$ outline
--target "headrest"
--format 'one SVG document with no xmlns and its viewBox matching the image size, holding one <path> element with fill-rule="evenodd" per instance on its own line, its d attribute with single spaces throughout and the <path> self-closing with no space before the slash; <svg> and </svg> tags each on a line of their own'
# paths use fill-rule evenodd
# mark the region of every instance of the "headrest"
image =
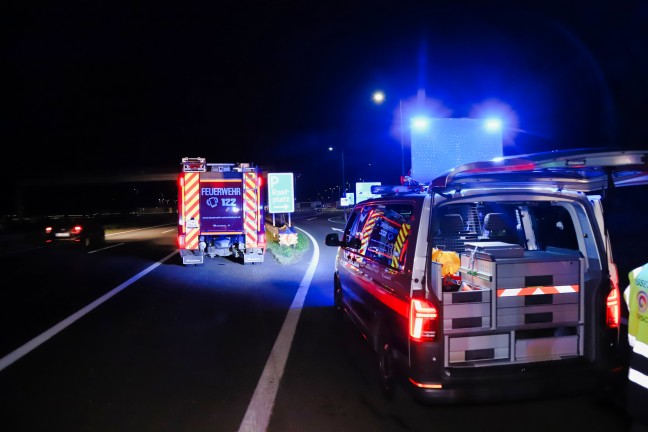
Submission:
<svg viewBox="0 0 648 432">
<path fill-rule="evenodd" d="M 485 216 L 484 221 L 484 228 L 490 232 L 495 231 L 502 231 L 506 229 L 506 225 L 503 213 L 490 213 Z"/>
<path fill-rule="evenodd" d="M 459 214 L 447 214 L 442 217 L 440 224 L 440 229 L 442 233 L 456 233 L 460 231 L 464 230 L 465 226 L 462 216 Z"/>
</svg>

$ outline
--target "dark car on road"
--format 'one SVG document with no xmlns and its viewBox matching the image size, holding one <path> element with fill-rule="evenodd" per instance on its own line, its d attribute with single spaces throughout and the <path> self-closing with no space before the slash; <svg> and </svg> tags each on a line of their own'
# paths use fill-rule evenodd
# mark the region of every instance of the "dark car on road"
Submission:
<svg viewBox="0 0 648 432">
<path fill-rule="evenodd" d="M 65 216 L 61 217 L 54 217 L 47 219 L 45 227 L 45 240 L 47 244 L 62 243 L 74 243 L 79 244 L 85 247 L 104 243 L 105 239 L 105 230 L 103 224 L 95 218 L 86 216 Z"/>
</svg>

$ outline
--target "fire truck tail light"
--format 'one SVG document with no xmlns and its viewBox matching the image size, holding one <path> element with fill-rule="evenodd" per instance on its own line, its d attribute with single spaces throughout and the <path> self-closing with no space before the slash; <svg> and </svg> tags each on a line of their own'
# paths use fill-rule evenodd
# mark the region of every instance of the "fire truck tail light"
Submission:
<svg viewBox="0 0 648 432">
<path fill-rule="evenodd" d="M 178 235 L 177 241 L 179 250 L 180 249 L 185 249 L 185 235 Z"/>
<path fill-rule="evenodd" d="M 258 237 L 258 243 L 259 247 L 264 248 L 266 247 L 266 237 L 265 233 L 261 233 Z"/>
<path fill-rule="evenodd" d="M 436 339 L 438 320 L 438 316 L 437 309 L 429 301 L 422 299 L 412 299 L 410 305 L 409 318 L 410 338 L 417 341 L 432 341 Z"/>
</svg>

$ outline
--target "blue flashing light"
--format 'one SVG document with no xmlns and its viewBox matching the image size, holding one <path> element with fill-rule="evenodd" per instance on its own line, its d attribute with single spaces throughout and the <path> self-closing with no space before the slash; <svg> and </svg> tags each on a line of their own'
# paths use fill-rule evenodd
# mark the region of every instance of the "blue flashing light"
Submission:
<svg viewBox="0 0 648 432">
<path fill-rule="evenodd" d="M 502 130 L 502 121 L 498 118 L 490 118 L 485 120 L 484 126 L 487 131 L 492 132 L 498 132 Z"/>
<path fill-rule="evenodd" d="M 417 131 L 424 131 L 428 129 L 430 125 L 430 119 L 423 117 L 416 117 L 411 120 L 411 124 L 413 129 Z"/>
</svg>

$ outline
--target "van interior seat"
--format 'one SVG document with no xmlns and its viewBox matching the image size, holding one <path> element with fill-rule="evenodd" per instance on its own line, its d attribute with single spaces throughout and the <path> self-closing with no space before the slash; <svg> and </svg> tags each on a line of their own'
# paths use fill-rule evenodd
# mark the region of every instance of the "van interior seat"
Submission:
<svg viewBox="0 0 648 432">
<path fill-rule="evenodd" d="M 465 231 L 465 224 L 461 214 L 455 213 L 443 215 L 439 223 L 440 237 L 437 243 L 438 247 L 444 250 L 450 251 L 463 252 L 464 250 L 464 244 L 465 238 L 462 238 L 462 235 Z"/>
<path fill-rule="evenodd" d="M 503 213 L 488 213 L 484 218 L 483 227 L 488 233 L 488 239 L 493 241 L 514 242 L 515 234 L 509 232 L 510 227 L 508 227 Z"/>
<path fill-rule="evenodd" d="M 452 235 L 464 230 L 465 226 L 463 218 L 460 214 L 445 214 L 440 222 L 440 230 L 443 235 Z"/>
</svg>

